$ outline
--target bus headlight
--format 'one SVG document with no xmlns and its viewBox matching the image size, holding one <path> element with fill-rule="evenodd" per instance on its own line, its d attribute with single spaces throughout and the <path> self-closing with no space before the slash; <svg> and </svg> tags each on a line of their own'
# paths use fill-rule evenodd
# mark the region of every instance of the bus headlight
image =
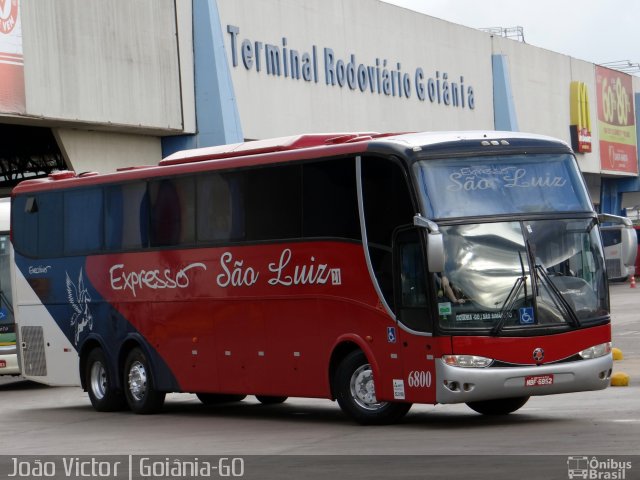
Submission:
<svg viewBox="0 0 640 480">
<path fill-rule="evenodd" d="M 611 353 L 611 342 L 607 342 L 594 346 L 593 346 L 579 352 L 579 355 L 584 359 L 591 359 L 601 357 Z"/>
<path fill-rule="evenodd" d="M 479 356 L 471 355 L 444 355 L 442 359 L 446 365 L 453 366 L 469 368 L 482 368 L 490 366 L 493 362 L 493 359 L 488 358 Z"/>
</svg>

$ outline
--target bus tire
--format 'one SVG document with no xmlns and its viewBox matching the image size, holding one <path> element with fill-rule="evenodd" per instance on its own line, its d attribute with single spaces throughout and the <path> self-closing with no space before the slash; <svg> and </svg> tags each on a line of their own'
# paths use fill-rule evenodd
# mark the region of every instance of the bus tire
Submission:
<svg viewBox="0 0 640 480">
<path fill-rule="evenodd" d="M 340 363 L 336 371 L 334 379 L 334 390 L 338 404 L 345 413 L 358 423 L 365 425 L 381 425 L 395 423 L 407 413 L 411 407 L 412 403 L 388 402 L 378 402 L 375 396 L 375 390 L 372 370 L 364 353 L 360 350 L 356 350 L 347 355 Z"/>
<path fill-rule="evenodd" d="M 519 409 L 531 398 L 527 396 L 525 397 L 519 397 L 502 399 L 488 400 L 484 401 L 468 402 L 467 404 L 472 410 L 485 415 L 507 415 Z"/>
<path fill-rule="evenodd" d="M 84 374 L 85 383 L 90 400 L 94 409 L 101 412 L 117 411 L 125 408 L 126 402 L 123 392 L 116 390 L 114 386 L 115 385 L 113 373 L 108 367 L 104 353 L 101 348 L 93 348 L 87 357 Z"/>
<path fill-rule="evenodd" d="M 255 395 L 256 398 L 261 404 L 266 405 L 280 404 L 285 402 L 288 398 L 289 397 L 283 396 L 273 396 Z"/>
<path fill-rule="evenodd" d="M 148 359 L 144 352 L 139 348 L 134 348 L 128 355 L 125 363 L 124 376 L 125 396 L 130 409 L 135 413 L 140 414 L 149 414 L 158 412 L 161 409 L 164 402 L 166 393 L 155 390 L 153 375 Z"/>
<path fill-rule="evenodd" d="M 223 403 L 239 402 L 246 398 L 246 395 L 226 394 L 204 393 L 196 393 L 197 398 L 205 405 L 213 405 Z"/>
</svg>

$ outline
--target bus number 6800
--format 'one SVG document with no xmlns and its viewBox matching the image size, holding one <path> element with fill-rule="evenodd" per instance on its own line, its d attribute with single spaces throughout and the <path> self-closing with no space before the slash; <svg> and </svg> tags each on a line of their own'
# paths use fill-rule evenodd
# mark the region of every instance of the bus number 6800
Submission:
<svg viewBox="0 0 640 480">
<path fill-rule="evenodd" d="M 430 387 L 432 379 L 431 372 L 427 371 L 410 371 L 408 377 L 408 387 Z"/>
</svg>

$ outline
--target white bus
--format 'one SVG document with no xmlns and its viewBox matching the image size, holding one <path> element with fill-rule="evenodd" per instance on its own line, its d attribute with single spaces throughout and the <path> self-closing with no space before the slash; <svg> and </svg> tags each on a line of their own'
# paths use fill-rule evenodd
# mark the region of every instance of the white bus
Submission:
<svg viewBox="0 0 640 480">
<path fill-rule="evenodd" d="M 603 239 L 604 250 L 608 279 L 614 281 L 626 281 L 630 276 L 635 275 L 635 268 L 638 242 L 636 232 L 633 226 L 632 222 L 629 218 L 607 214 L 600 214 L 600 220 L 605 223 L 601 228 L 601 232 Z"/>
<path fill-rule="evenodd" d="M 20 371 L 17 358 L 15 324 L 12 299 L 11 266 L 12 262 L 11 257 L 10 226 L 10 198 L 0 199 L 0 375 L 18 375 Z"/>
</svg>

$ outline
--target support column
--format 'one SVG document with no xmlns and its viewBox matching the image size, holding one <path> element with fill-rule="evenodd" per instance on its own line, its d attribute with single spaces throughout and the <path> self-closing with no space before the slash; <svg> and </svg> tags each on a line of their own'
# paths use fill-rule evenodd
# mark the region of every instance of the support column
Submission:
<svg viewBox="0 0 640 480">
<path fill-rule="evenodd" d="M 241 123 L 224 44 L 224 38 L 216 0 L 192 0 L 195 83 L 196 125 L 197 134 L 162 138 L 163 157 L 179 150 L 242 142 L 244 138 L 242 132 Z"/>
<path fill-rule="evenodd" d="M 495 130 L 515 131 L 519 131 L 512 91 L 508 66 L 506 55 L 498 54 L 492 54 L 493 89 L 494 119 Z"/>
</svg>

